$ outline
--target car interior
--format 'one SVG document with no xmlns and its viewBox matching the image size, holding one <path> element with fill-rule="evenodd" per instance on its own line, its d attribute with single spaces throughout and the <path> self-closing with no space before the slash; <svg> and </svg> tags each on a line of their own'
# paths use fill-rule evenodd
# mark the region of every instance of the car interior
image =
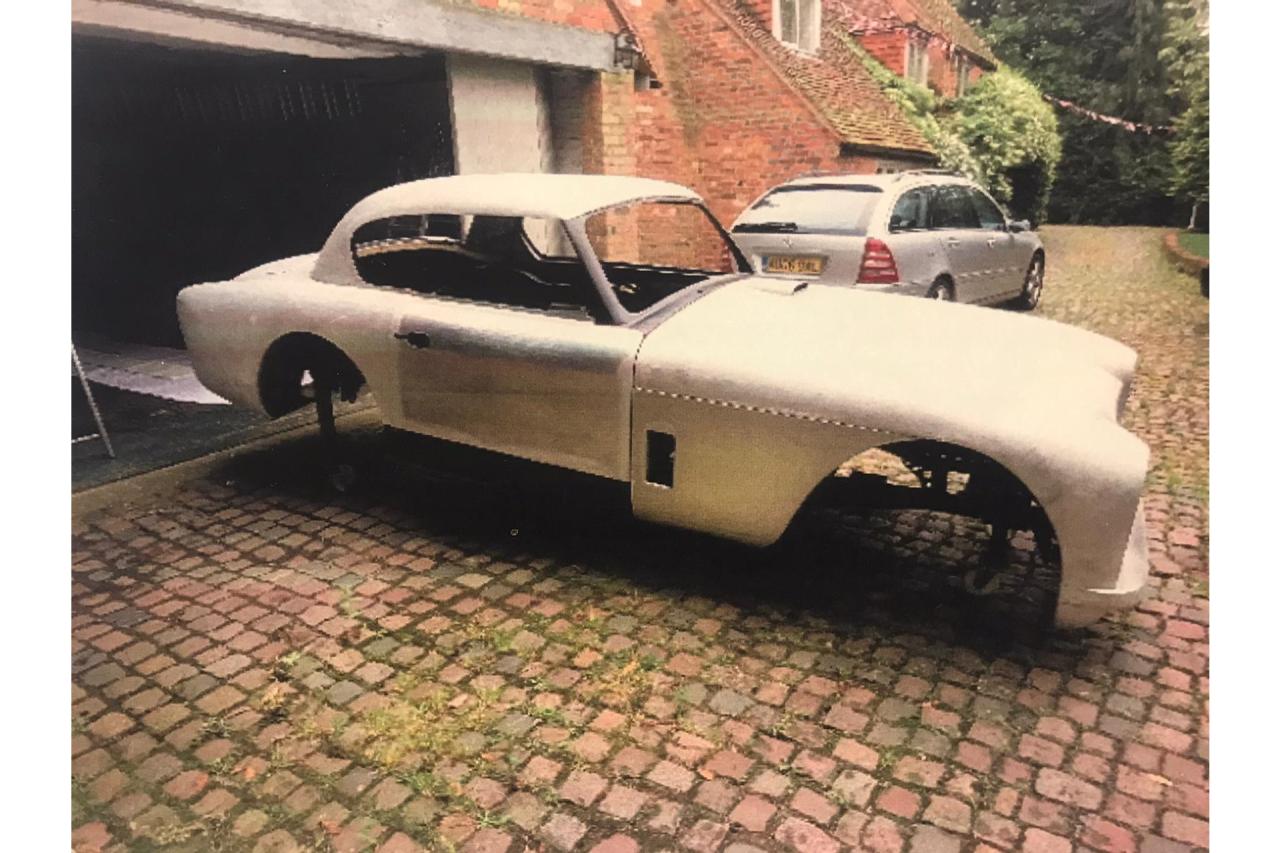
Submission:
<svg viewBox="0 0 1280 853">
<path fill-rule="evenodd" d="M 420 217 L 399 217 L 365 224 L 353 236 L 353 253 L 357 271 L 363 280 L 371 284 L 410 290 L 418 293 L 495 304 L 602 322 L 609 320 L 584 264 L 578 257 L 548 256 L 534 248 L 521 217 L 473 216 L 467 224 L 460 215 L 432 215 Z M 715 273 L 621 262 L 604 262 L 602 266 L 623 308 L 632 313 L 639 313 L 668 296 Z"/>
</svg>

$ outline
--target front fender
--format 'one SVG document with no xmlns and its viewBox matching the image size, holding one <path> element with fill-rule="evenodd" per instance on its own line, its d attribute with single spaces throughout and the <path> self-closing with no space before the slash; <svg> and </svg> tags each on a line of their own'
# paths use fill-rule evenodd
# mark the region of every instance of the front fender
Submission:
<svg viewBox="0 0 1280 853">
<path fill-rule="evenodd" d="M 830 420 L 726 401 L 678 394 L 641 387 L 633 391 L 632 476 L 632 505 L 636 517 L 664 524 L 687 528 L 762 547 L 775 543 L 816 485 L 849 458 L 875 446 L 902 440 L 905 436 Z M 648 482 L 648 432 L 671 434 L 675 439 L 672 485 Z"/>
<path fill-rule="evenodd" d="M 692 529 L 762 547 L 777 541 L 813 490 L 847 460 L 871 448 L 917 438 L 822 417 L 640 387 L 633 393 L 632 500 L 634 513 L 645 520 Z M 923 436 L 957 444 L 992 458 L 1020 480 L 1043 507 L 1059 540 L 1062 566 L 1057 622 L 1064 626 L 1087 624 L 1107 611 L 1132 604 L 1146 583 L 1147 559 L 1140 507 L 1148 453 L 1143 443 L 1113 423 L 1095 418 L 1070 431 L 1056 430 L 1057 442 L 1012 441 L 1007 431 L 1000 437 Z M 648 482 L 648 432 L 668 433 L 676 440 L 670 485 Z"/>
</svg>

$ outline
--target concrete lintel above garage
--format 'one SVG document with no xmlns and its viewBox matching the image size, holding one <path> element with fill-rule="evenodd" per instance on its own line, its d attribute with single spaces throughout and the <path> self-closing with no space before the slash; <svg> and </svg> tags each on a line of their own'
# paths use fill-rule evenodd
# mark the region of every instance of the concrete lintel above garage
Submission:
<svg viewBox="0 0 1280 853">
<path fill-rule="evenodd" d="M 266 50 L 324 58 L 385 56 L 433 51 L 464 53 L 570 68 L 608 70 L 615 68 L 615 43 L 612 35 L 460 6 L 439 0 L 304 0 L 73 0 L 73 25 L 82 31 L 107 34 L 113 30 L 125 35 L 203 43 L 243 50 Z"/>
</svg>

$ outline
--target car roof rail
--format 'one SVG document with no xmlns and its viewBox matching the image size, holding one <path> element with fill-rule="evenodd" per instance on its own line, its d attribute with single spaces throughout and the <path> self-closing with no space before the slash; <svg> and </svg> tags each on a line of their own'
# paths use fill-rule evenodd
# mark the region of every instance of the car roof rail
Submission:
<svg viewBox="0 0 1280 853">
<path fill-rule="evenodd" d="M 900 180 L 904 177 L 910 176 L 931 175 L 955 177 L 965 177 L 963 174 L 955 170 L 936 168 L 923 169 L 906 170 L 896 173 L 897 177 L 894 180 Z"/>
</svg>

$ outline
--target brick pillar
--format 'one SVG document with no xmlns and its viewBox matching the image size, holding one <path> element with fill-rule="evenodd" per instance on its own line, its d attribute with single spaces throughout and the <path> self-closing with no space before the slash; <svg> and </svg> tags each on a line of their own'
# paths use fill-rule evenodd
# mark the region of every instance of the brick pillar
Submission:
<svg viewBox="0 0 1280 853">
<path fill-rule="evenodd" d="M 583 171 L 589 173 L 634 175 L 636 166 L 633 123 L 634 109 L 634 76 L 632 71 L 598 73 L 587 86 L 584 99 L 582 144 L 583 150 Z"/>
<path fill-rule="evenodd" d="M 634 74 L 630 71 L 598 73 L 587 85 L 584 99 L 582 145 L 582 169 L 584 173 L 627 175 L 636 175 L 636 157 L 634 143 Z M 638 237 L 635 216 L 614 216 L 606 223 L 604 217 L 597 217 L 589 226 L 589 235 L 600 254 L 614 259 L 635 258 Z"/>
</svg>

